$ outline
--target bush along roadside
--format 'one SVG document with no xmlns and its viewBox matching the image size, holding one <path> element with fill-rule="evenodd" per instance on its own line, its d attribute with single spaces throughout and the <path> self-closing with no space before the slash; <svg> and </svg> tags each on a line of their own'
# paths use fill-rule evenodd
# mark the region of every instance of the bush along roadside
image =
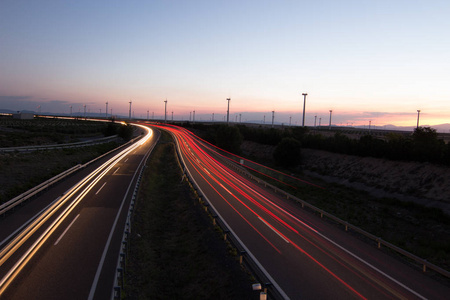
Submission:
<svg viewBox="0 0 450 300">
<path fill-rule="evenodd" d="M 181 172 L 176 162 L 174 146 L 167 135 L 163 135 L 162 140 L 155 148 L 149 159 L 139 191 L 133 222 L 125 281 L 125 298 L 134 299 L 256 299 L 257 295 L 252 290 L 250 276 L 242 270 L 237 258 L 222 240 L 210 220 L 193 194 L 188 184 L 183 181 Z"/>
</svg>

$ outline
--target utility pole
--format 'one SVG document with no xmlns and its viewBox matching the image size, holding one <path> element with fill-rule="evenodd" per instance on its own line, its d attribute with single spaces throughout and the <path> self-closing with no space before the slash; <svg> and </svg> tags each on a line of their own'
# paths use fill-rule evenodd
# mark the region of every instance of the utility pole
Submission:
<svg viewBox="0 0 450 300">
<path fill-rule="evenodd" d="M 419 119 L 421 110 L 417 110 L 418 115 L 417 116 L 417 127 L 415 128 L 419 128 Z"/>
<path fill-rule="evenodd" d="M 165 105 L 165 115 L 164 120 L 166 124 L 167 122 L 167 99 L 164 101 Z"/>
<path fill-rule="evenodd" d="M 264 114 L 263 123 L 264 125 L 265 123 L 265 118 L 266 116 Z"/>
<path fill-rule="evenodd" d="M 228 101 L 227 112 L 227 126 L 229 123 L 229 107 L 231 98 L 227 98 L 226 100 Z"/>
<path fill-rule="evenodd" d="M 149 110 L 147 110 L 147 122 L 149 119 Z"/>
<path fill-rule="evenodd" d="M 241 123 L 241 114 L 239 114 L 239 123 Z"/>
<path fill-rule="evenodd" d="M 84 105 L 84 117 L 86 120 L 86 105 Z"/>
<path fill-rule="evenodd" d="M 329 110 L 330 114 L 329 127 L 330 131 L 331 130 L 331 126 L 332 114 L 332 110 Z"/>
<path fill-rule="evenodd" d="M 274 111 L 272 111 L 272 129 L 274 126 Z"/>
<path fill-rule="evenodd" d="M 191 121 L 192 117 L 192 112 L 190 110 L 189 121 Z"/>
<path fill-rule="evenodd" d="M 130 99 L 129 104 L 129 120 L 131 120 L 131 108 L 132 102 Z"/>
<path fill-rule="evenodd" d="M 316 128 L 317 115 L 315 115 L 314 128 Z"/>
<path fill-rule="evenodd" d="M 290 115 L 289 120 L 289 128 L 291 125 L 291 119 L 292 117 Z"/>
<path fill-rule="evenodd" d="M 321 126 L 321 116 L 319 119 L 319 129 Z"/>
<path fill-rule="evenodd" d="M 193 112 L 193 123 L 195 123 L 195 109 Z"/>
<path fill-rule="evenodd" d="M 72 117 L 72 106 L 70 106 L 70 117 Z"/>
<path fill-rule="evenodd" d="M 105 117 L 108 118 L 108 100 L 106 103 Z"/>
<path fill-rule="evenodd" d="M 306 99 L 307 93 L 302 93 L 302 94 L 304 97 L 303 112 L 302 127 L 306 126 L 305 125 L 305 111 Z"/>
<path fill-rule="evenodd" d="M 212 122 L 214 122 L 214 113 L 212 113 Z"/>
<path fill-rule="evenodd" d="M 173 120 L 173 110 L 172 112 L 172 122 Z"/>
</svg>

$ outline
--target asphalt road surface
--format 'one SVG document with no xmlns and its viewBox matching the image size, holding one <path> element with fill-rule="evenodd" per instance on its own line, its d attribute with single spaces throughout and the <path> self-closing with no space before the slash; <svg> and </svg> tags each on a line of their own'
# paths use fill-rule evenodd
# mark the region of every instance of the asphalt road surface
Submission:
<svg viewBox="0 0 450 300">
<path fill-rule="evenodd" d="M 230 229 L 242 242 L 246 248 L 247 254 L 252 256 L 264 271 L 274 286 L 284 298 L 289 299 L 449 299 L 450 291 L 449 287 L 434 280 L 417 269 L 395 258 L 384 253 L 375 247 L 356 238 L 343 230 L 304 210 L 298 205 L 266 189 L 262 186 L 234 171 L 206 145 L 189 132 L 178 127 L 165 127 L 174 135 L 187 170 L 197 184 L 201 192 L 221 218 L 227 223 Z"/>
<path fill-rule="evenodd" d="M 137 175 L 157 141 L 159 133 L 146 128 L 140 140 L 132 145 L 106 157 L 30 202 L 18 210 L 0 219 L 0 299 L 112 299 L 116 268 L 128 209 L 137 180 Z"/>
</svg>

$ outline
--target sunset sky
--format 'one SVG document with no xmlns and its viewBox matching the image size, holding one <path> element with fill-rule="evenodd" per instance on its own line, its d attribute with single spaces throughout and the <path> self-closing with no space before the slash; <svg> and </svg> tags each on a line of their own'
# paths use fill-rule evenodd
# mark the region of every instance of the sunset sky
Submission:
<svg viewBox="0 0 450 300">
<path fill-rule="evenodd" d="M 189 119 L 189 112 L 196 111 L 196 119 L 209 120 L 214 112 L 217 121 L 226 115 L 226 98 L 230 97 L 230 119 L 241 113 L 243 121 L 269 121 L 274 110 L 276 122 L 283 122 L 301 125 L 303 102 L 302 93 L 307 93 L 305 125 L 314 125 L 315 115 L 328 125 L 329 110 L 333 110 L 333 124 L 374 125 L 416 125 L 417 109 L 421 109 L 420 124 L 436 125 L 450 122 L 450 1 L 381 0 L 375 1 L 229 1 L 99 1 L 0 0 L 0 109 L 27 110 L 58 113 L 80 112 L 85 104 L 89 112 L 104 112 L 107 100 L 114 114 L 128 115 L 130 100 L 134 117 L 164 116 L 164 99 L 170 116 L 173 110 L 175 119 Z"/>
</svg>

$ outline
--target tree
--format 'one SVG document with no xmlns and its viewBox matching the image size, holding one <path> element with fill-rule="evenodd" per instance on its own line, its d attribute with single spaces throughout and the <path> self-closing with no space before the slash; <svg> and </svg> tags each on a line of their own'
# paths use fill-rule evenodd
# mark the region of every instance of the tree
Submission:
<svg viewBox="0 0 450 300">
<path fill-rule="evenodd" d="M 128 124 L 120 126 L 120 127 L 118 131 L 118 135 L 126 141 L 132 140 L 131 139 L 133 135 L 134 129 L 132 125 Z"/>
<path fill-rule="evenodd" d="M 235 154 L 239 154 L 241 150 L 240 147 L 243 141 L 243 137 L 239 130 L 236 126 L 230 126 L 222 125 L 217 128 L 217 130 L 215 135 L 216 145 L 219 147 Z"/>
<path fill-rule="evenodd" d="M 414 159 L 421 161 L 439 161 L 441 157 L 441 149 L 439 141 L 437 137 L 437 133 L 435 129 L 428 127 L 419 127 L 414 130 L 413 136 L 414 148 Z"/>
<path fill-rule="evenodd" d="M 295 167 L 299 165 L 301 161 L 301 143 L 297 140 L 293 138 L 287 137 L 289 138 L 283 138 L 276 148 L 275 148 L 273 156 L 276 163 L 284 167 Z"/>
</svg>

